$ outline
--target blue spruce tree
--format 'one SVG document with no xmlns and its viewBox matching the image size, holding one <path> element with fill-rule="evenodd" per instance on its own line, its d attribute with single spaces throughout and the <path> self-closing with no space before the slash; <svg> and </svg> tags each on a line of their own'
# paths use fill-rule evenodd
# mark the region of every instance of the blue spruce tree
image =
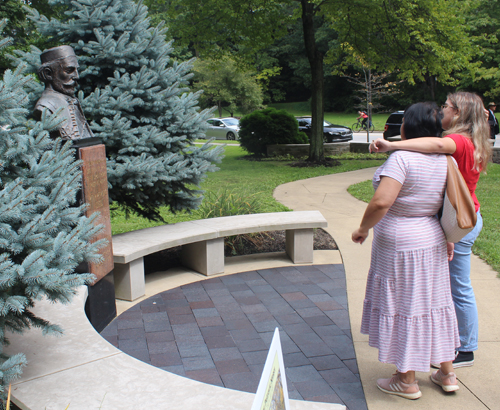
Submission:
<svg viewBox="0 0 500 410">
<path fill-rule="evenodd" d="M 199 111 L 198 102 L 199 93 L 188 93 L 188 87 L 193 60 L 180 63 L 171 60 L 172 44 L 165 40 L 166 29 L 161 25 L 151 28 L 147 13 L 147 7 L 131 0 L 49 0 L 50 5 L 66 7 L 64 20 L 48 19 L 32 9 L 31 16 L 41 34 L 53 41 L 72 46 L 79 57 L 80 71 L 80 102 L 95 135 L 106 145 L 110 200 L 133 212 L 152 220 L 162 220 L 158 208 L 167 204 L 172 212 L 195 209 L 201 201 L 201 192 L 197 188 L 207 172 L 216 170 L 214 163 L 221 161 L 222 148 L 211 149 L 208 145 L 194 146 L 194 140 L 203 136 L 212 110 Z M 33 48 L 30 54 L 19 53 L 21 60 L 30 61 L 32 72 L 39 64 L 40 50 Z M 37 98 L 41 92 L 40 88 L 34 94 Z"/>
<path fill-rule="evenodd" d="M 101 244 L 89 242 L 100 228 L 93 225 L 95 217 L 87 218 L 83 216 L 83 207 L 76 205 L 76 195 L 80 187 L 81 179 L 80 162 L 75 160 L 75 154 L 70 142 L 63 144 L 61 140 L 52 140 L 48 133 L 58 125 L 58 116 L 44 116 L 39 123 L 27 119 L 29 111 L 25 108 L 29 100 L 26 88 L 34 81 L 32 77 L 24 75 L 26 65 L 20 64 L 15 71 L 7 70 L 0 84 L 0 392 L 4 393 L 4 386 L 21 373 L 27 361 L 21 352 L 9 358 L 2 348 L 8 344 L 7 332 L 20 332 L 29 327 L 39 327 L 46 333 L 61 333 L 62 329 L 35 315 L 32 310 L 36 300 L 44 298 L 58 302 L 68 302 L 75 293 L 77 287 L 89 282 L 95 277 L 89 274 L 75 274 L 74 270 L 81 261 L 98 261 L 101 257 L 97 252 Z M 0 49 L 8 44 L 8 38 L 0 41 Z M 0 34 L 7 23 L 4 19 L 0 24 Z"/>
</svg>

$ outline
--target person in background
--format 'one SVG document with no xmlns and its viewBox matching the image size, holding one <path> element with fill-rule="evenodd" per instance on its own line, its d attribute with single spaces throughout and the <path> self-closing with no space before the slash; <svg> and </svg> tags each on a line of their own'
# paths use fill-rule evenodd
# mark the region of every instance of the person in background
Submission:
<svg viewBox="0 0 500 410">
<path fill-rule="evenodd" d="M 352 233 L 352 241 L 363 244 L 370 229 L 374 229 L 371 261 L 364 300 L 361 333 L 369 335 L 369 345 L 379 349 L 379 362 L 395 364 L 397 370 L 392 378 L 376 380 L 378 388 L 386 393 L 409 399 L 417 399 L 422 396 L 414 372 L 429 372 L 431 362 L 441 363 L 440 369 L 431 374 L 431 380 L 446 392 L 452 392 L 460 389 L 451 363 L 455 356 L 455 350 L 460 344 L 457 321 L 450 289 L 448 261 L 453 255 L 452 246 L 448 248 L 445 236 L 436 215 L 443 203 L 447 174 L 447 156 L 404 151 L 397 151 L 374 173 L 373 184 L 376 191 L 365 212 L 359 228 Z M 441 134 L 441 111 L 435 103 L 418 103 L 409 107 L 405 112 L 401 129 L 401 140 L 413 141 L 430 135 L 436 138 Z"/>
<path fill-rule="evenodd" d="M 362 123 L 361 122 L 362 127 L 366 128 L 367 121 L 368 119 L 368 115 L 363 111 L 358 111 L 359 116 L 356 119 L 358 120 L 362 118 L 363 118 Z"/>
<path fill-rule="evenodd" d="M 493 101 L 488 104 L 488 123 L 490 127 L 490 137 L 491 139 L 495 139 L 496 135 L 500 132 L 499 125 L 498 121 L 495 116 L 496 105 Z"/>
<path fill-rule="evenodd" d="M 474 353 L 478 348 L 478 314 L 475 296 L 470 278 L 471 264 L 471 249 L 483 226 L 483 222 L 480 210 L 480 205 L 475 193 L 480 174 L 486 167 L 491 158 L 492 150 L 490 140 L 490 131 L 486 118 L 482 100 L 477 94 L 466 92 L 457 92 L 448 95 L 446 102 L 442 107 L 443 113 L 442 127 L 445 131 L 442 139 L 430 138 L 423 138 L 416 140 L 391 142 L 380 139 L 373 141 L 369 148 L 373 152 L 385 152 L 395 150 L 405 150 L 426 153 L 434 153 L 451 154 L 456 161 L 472 196 L 477 214 L 477 222 L 475 228 L 459 242 L 455 244 L 453 259 L 450 263 L 450 271 L 451 289 L 458 321 L 461 345 L 457 350 L 455 359 L 453 363 L 454 368 L 472 366 L 474 362 Z"/>
</svg>

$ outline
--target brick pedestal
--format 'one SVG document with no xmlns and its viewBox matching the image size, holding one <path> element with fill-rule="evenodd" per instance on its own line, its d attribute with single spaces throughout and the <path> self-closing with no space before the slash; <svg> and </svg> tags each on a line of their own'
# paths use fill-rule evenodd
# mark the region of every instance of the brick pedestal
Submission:
<svg viewBox="0 0 500 410">
<path fill-rule="evenodd" d="M 89 320 L 97 331 L 104 329 L 116 315 L 115 294 L 114 290 L 113 269 L 114 265 L 113 261 L 112 240 L 110 218 L 107 175 L 105 146 L 101 144 L 86 146 L 79 146 L 75 142 L 78 152 L 78 158 L 83 160 L 82 173 L 82 187 L 81 198 L 82 202 L 89 204 L 85 214 L 90 217 L 95 211 L 101 214 L 95 223 L 104 225 L 103 231 L 92 240 L 96 241 L 103 238 L 107 239 L 108 244 L 99 251 L 104 257 L 104 261 L 98 264 L 90 263 L 80 268 L 95 275 L 97 280 L 89 287 L 89 293 L 85 309 Z"/>
</svg>

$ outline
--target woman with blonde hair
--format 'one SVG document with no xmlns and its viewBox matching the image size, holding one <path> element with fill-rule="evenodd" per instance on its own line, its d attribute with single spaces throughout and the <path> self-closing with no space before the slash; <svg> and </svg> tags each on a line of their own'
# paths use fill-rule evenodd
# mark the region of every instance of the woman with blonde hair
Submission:
<svg viewBox="0 0 500 410">
<path fill-rule="evenodd" d="M 455 359 L 453 363 L 453 368 L 472 366 L 474 362 L 474 352 L 478 347 L 478 317 L 476 301 L 470 278 L 470 261 L 471 249 L 482 228 L 483 223 L 480 211 L 480 205 L 475 193 L 476 186 L 481 172 L 485 170 L 490 159 L 492 150 L 489 138 L 490 134 L 482 100 L 477 94 L 466 92 L 456 92 L 449 95 L 442 109 L 443 117 L 442 122 L 443 138 L 421 138 L 413 140 L 391 142 L 380 139 L 375 140 L 370 147 L 371 152 L 385 152 L 395 150 L 402 150 L 429 153 L 451 154 L 455 159 L 473 198 L 477 215 L 477 222 L 475 228 L 459 242 L 455 244 L 453 259 L 449 262 L 452 294 L 458 321 L 461 346 L 457 349 Z"/>
</svg>

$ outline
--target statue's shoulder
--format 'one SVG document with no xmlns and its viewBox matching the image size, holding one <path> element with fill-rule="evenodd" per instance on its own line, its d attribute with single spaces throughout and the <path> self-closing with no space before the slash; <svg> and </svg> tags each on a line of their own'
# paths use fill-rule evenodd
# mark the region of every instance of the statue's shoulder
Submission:
<svg viewBox="0 0 500 410">
<path fill-rule="evenodd" d="M 48 89 L 50 90 L 45 89 L 40 98 L 37 102 L 35 106 L 35 110 L 41 111 L 43 108 L 47 109 L 53 113 L 57 111 L 58 109 L 62 108 L 67 107 L 68 104 L 66 96 L 64 94 Z"/>
</svg>

